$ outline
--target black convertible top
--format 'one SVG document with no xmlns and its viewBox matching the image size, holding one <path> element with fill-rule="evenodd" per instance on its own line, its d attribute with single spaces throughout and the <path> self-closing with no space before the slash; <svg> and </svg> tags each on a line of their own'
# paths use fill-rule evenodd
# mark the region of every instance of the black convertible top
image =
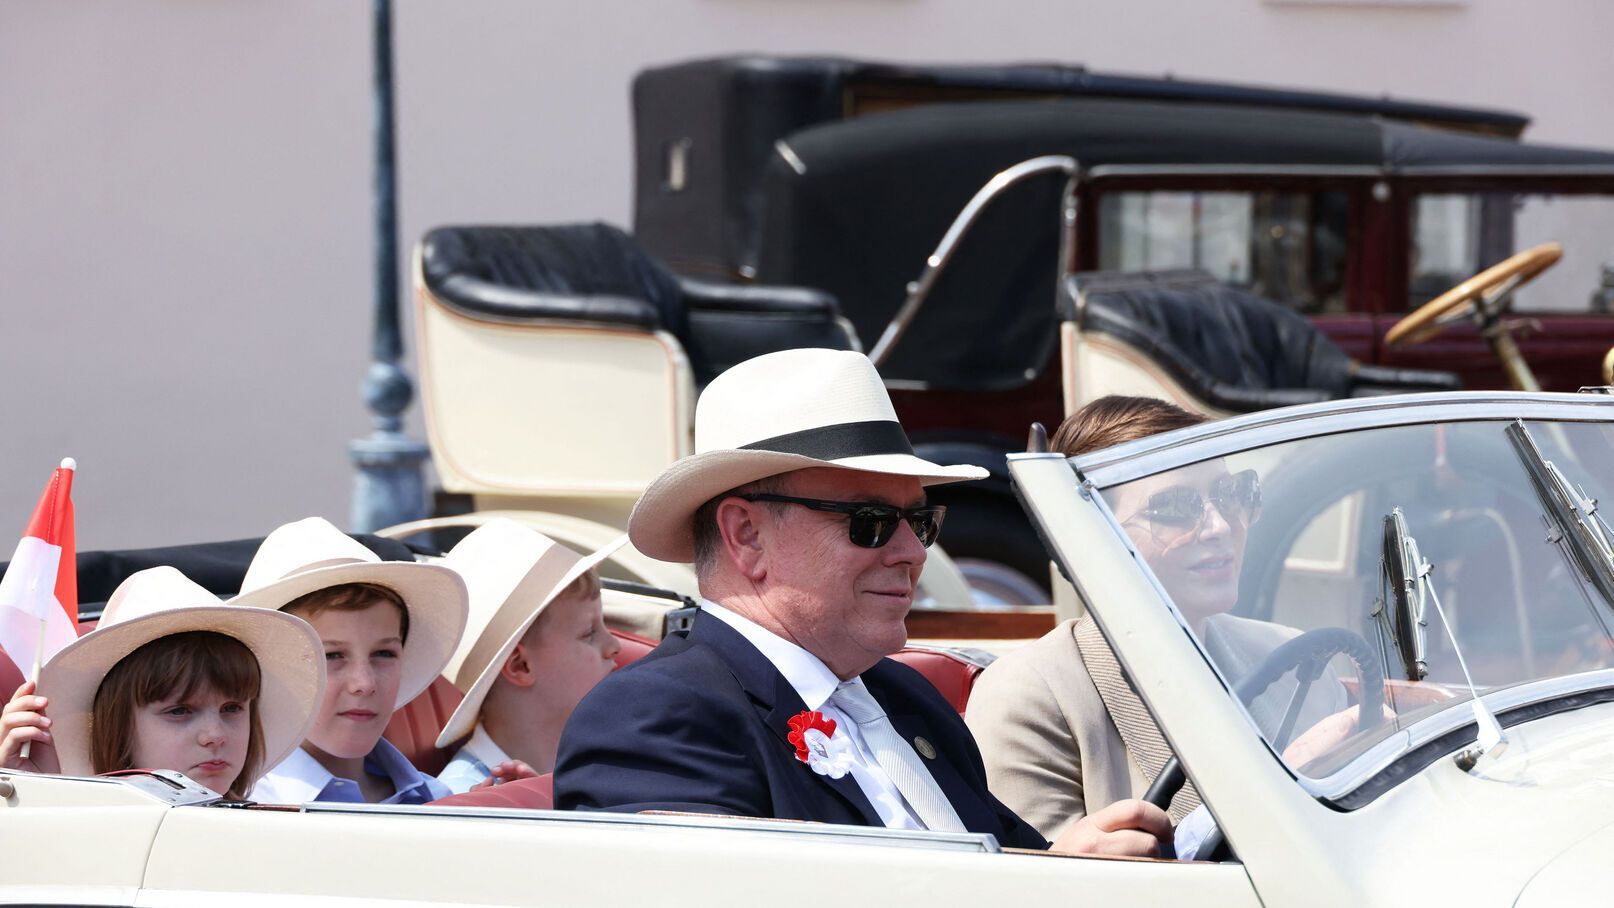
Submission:
<svg viewBox="0 0 1614 908">
<path fill-rule="evenodd" d="M 916 107 L 803 129 L 781 140 L 761 177 L 760 218 L 749 264 L 759 282 L 813 286 L 832 293 L 867 344 L 879 336 L 948 226 L 974 194 L 999 171 L 1034 156 L 1072 155 L 1094 179 L 1124 167 L 1233 173 L 1278 171 L 1369 180 L 1398 174 L 1479 173 L 1614 176 L 1614 153 L 1548 146 L 1446 131 L 1369 116 L 1201 104 L 1085 98 L 1073 100 L 962 102 Z M 889 379 L 953 388 L 998 389 L 1022 385 L 1047 365 L 1056 345 L 1054 301 L 1060 176 L 1055 174 L 1014 187 L 985 211 L 882 372 Z"/>
<path fill-rule="evenodd" d="M 1119 165 L 1360 167 L 1399 172 L 1454 168 L 1514 172 L 1569 168 L 1614 171 L 1614 153 L 1518 142 L 1507 139 L 1434 129 L 1381 117 L 1225 105 L 1103 99 L 970 102 L 929 105 L 805 129 L 782 140 L 808 172 L 804 176 L 852 163 L 865 168 L 873 158 L 902 159 L 944 148 L 952 160 L 993 149 L 1028 153 L 1003 162 L 996 169 L 1035 154 L 1066 154 L 1077 158 L 1086 169 Z"/>
<path fill-rule="evenodd" d="M 252 558 L 264 540 L 255 538 L 141 549 L 78 552 L 76 557 L 80 620 L 98 618 L 104 604 L 116 587 L 134 572 L 160 566 L 172 566 L 199 585 L 224 599 L 238 593 Z M 363 544 L 383 560 L 396 561 L 415 560 L 414 551 L 402 542 L 368 534 L 353 534 L 353 538 Z M 0 562 L 0 577 L 10 564 Z"/>
</svg>

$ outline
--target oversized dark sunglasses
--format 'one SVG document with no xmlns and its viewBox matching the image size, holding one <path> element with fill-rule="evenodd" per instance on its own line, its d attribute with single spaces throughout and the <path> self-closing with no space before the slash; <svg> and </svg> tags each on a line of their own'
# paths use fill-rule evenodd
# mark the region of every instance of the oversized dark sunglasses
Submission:
<svg viewBox="0 0 1614 908">
<path fill-rule="evenodd" d="M 907 521 L 923 547 L 928 547 L 938 539 L 946 508 L 940 505 L 926 505 L 910 508 L 900 508 L 890 505 L 813 499 L 773 494 L 749 494 L 737 496 L 749 502 L 773 502 L 799 505 L 814 510 L 849 515 L 848 536 L 853 545 L 865 548 L 878 548 L 884 546 L 893 536 L 900 521 Z"/>
<path fill-rule="evenodd" d="M 1261 493 L 1259 477 L 1255 470 L 1246 470 L 1238 473 L 1220 476 L 1210 483 L 1208 499 L 1228 523 L 1249 527 L 1259 516 L 1261 505 Z M 1205 517 L 1207 497 L 1191 487 L 1175 486 L 1151 495 L 1140 514 L 1155 525 L 1187 531 L 1197 530 Z"/>
</svg>

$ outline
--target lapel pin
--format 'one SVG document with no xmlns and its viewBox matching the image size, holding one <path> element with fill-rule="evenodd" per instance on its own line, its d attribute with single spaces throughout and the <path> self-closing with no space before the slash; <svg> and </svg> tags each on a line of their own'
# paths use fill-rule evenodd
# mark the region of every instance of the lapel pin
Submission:
<svg viewBox="0 0 1614 908">
<path fill-rule="evenodd" d="M 913 741 L 915 749 L 926 759 L 934 760 L 937 756 L 937 752 L 931 742 L 923 736 L 916 736 Z"/>
</svg>

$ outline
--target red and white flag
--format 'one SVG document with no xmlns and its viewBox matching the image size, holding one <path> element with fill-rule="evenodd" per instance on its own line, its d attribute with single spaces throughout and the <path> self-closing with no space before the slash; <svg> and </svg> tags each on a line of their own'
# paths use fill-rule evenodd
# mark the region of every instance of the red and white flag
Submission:
<svg viewBox="0 0 1614 908">
<path fill-rule="evenodd" d="M 30 679 L 37 680 L 38 667 L 78 637 L 78 610 L 73 508 L 70 495 L 76 464 L 69 457 L 55 470 L 0 582 L 0 647 Z"/>
</svg>

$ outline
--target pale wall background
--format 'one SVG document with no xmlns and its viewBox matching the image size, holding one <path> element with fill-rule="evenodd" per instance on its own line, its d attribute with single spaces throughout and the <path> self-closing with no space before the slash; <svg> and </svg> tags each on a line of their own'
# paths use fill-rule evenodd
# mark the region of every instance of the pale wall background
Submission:
<svg viewBox="0 0 1614 908">
<path fill-rule="evenodd" d="M 369 335 L 369 2 L 344 0 L 0 0 L 0 470 L 0 559 L 8 552 L 54 462 L 69 453 L 81 462 L 77 499 L 81 549 L 162 544 L 251 535 L 313 512 L 345 524 L 351 483 L 345 444 L 369 430 L 358 392 Z M 1530 139 L 1614 147 L 1614 5 L 1603 0 L 1470 0 L 1436 5 L 1180 0 L 397 0 L 401 231 L 409 244 L 433 224 L 473 221 L 631 220 L 629 78 L 646 65 L 731 52 L 816 53 L 934 62 L 1061 61 L 1103 70 L 1349 91 L 1522 110 L 1536 117 Z"/>
</svg>

